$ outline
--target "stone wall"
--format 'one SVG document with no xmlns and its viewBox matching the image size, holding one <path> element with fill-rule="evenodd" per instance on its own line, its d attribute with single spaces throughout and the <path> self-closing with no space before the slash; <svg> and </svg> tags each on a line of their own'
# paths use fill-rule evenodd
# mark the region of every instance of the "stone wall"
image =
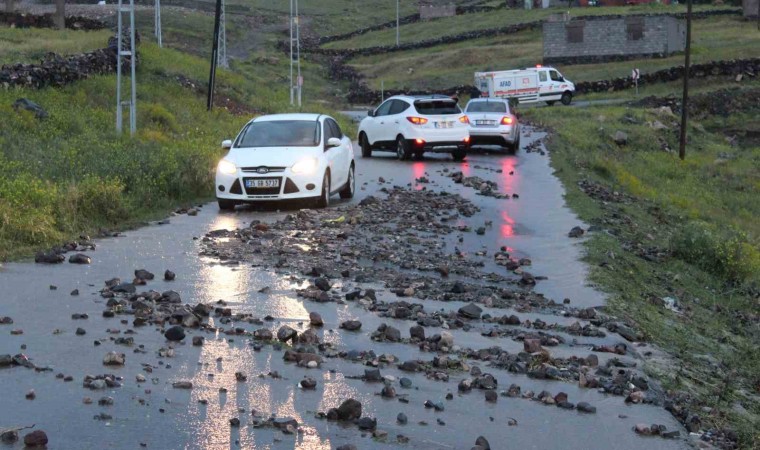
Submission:
<svg viewBox="0 0 760 450">
<path fill-rule="evenodd" d="M 714 61 L 702 64 L 694 64 L 690 66 L 689 78 L 703 78 L 711 76 L 730 76 L 734 78 L 738 75 L 750 78 L 760 77 L 760 58 L 750 58 L 752 59 Z M 596 92 L 602 92 L 615 91 L 632 88 L 636 85 L 630 77 L 621 77 L 616 79 L 575 83 L 577 94 Z M 680 80 L 683 76 L 683 65 L 648 73 L 640 73 L 639 86 L 643 85 Z"/>
<path fill-rule="evenodd" d="M 396 26 L 396 20 L 381 23 L 370 26 L 357 29 L 353 31 L 341 34 L 328 36 L 323 36 L 318 38 L 315 43 L 317 46 L 325 43 L 349 39 L 369 32 L 392 28 Z M 481 5 L 482 1 L 465 6 L 455 6 L 455 15 L 462 15 L 466 14 L 491 11 L 506 8 L 506 4 L 500 4 L 496 6 Z M 405 25 L 419 22 L 422 20 L 421 15 L 418 13 L 399 18 L 399 25 Z"/>
<path fill-rule="evenodd" d="M 734 80 L 739 74 L 744 78 L 755 79 L 760 76 L 760 58 L 751 59 L 716 61 L 690 66 L 689 78 L 703 78 L 713 76 L 727 76 Z M 338 61 L 332 66 L 331 73 L 334 77 L 350 81 L 350 85 L 348 97 L 349 102 L 356 104 L 377 104 L 381 97 L 381 93 L 368 88 L 358 73 L 349 66 L 345 66 L 342 61 Z M 575 83 L 576 89 L 576 95 L 595 92 L 610 92 L 633 88 L 635 84 L 629 76 L 607 80 Z M 442 94 L 446 95 L 479 94 L 478 89 L 470 85 L 458 85 L 443 89 L 422 91 L 410 89 L 386 90 L 385 97 L 401 94 Z M 674 81 L 683 78 L 683 66 L 678 66 L 649 73 L 642 73 L 639 82 L 639 86 Z"/>
<path fill-rule="evenodd" d="M 50 86 L 60 87 L 69 83 L 87 78 L 92 75 L 110 74 L 116 72 L 116 52 L 117 46 L 116 37 L 112 37 L 108 43 L 108 47 L 90 52 L 71 56 L 62 56 L 52 53 L 48 54 L 45 59 L 38 64 L 27 64 L 19 63 L 0 66 L 0 86 L 6 89 L 15 87 L 26 88 L 42 88 Z M 125 58 L 122 67 L 123 72 L 129 70 L 129 58 Z M 136 35 L 136 44 L 139 43 L 139 36 Z M 139 62 L 139 55 L 136 61 Z"/>
<path fill-rule="evenodd" d="M 581 20 L 543 22 L 543 54 L 545 63 L 555 63 L 581 60 L 585 62 L 628 57 L 640 57 L 645 56 L 662 57 L 685 50 L 685 20 L 665 15 L 655 16 L 636 16 L 601 18 L 588 18 Z"/>
<path fill-rule="evenodd" d="M 55 28 L 55 22 L 53 14 L 34 15 L 32 14 L 14 13 L 0 12 L 0 24 L 20 28 Z M 77 16 L 69 16 L 65 18 L 66 28 L 87 31 L 105 29 L 106 25 L 101 21 L 85 17 Z"/>
<path fill-rule="evenodd" d="M 542 27 L 543 21 L 535 21 L 494 28 L 475 30 L 454 35 L 450 35 L 432 39 L 402 44 L 400 46 L 390 45 L 352 49 L 327 49 L 319 47 L 320 44 L 336 40 L 340 40 L 345 36 L 362 34 L 374 30 L 374 27 L 366 28 L 339 36 L 322 38 L 308 42 L 303 49 L 305 52 L 331 56 L 340 56 L 346 58 L 361 56 L 375 55 L 408 50 L 434 47 L 439 45 L 455 43 L 475 39 L 511 34 L 530 29 Z M 719 15 L 737 15 L 742 12 L 737 9 L 726 9 L 693 13 L 693 19 L 699 19 Z M 281 41 L 277 44 L 281 50 L 288 51 L 289 45 L 287 41 Z M 580 16 L 575 19 L 592 20 L 598 20 L 601 16 Z M 682 18 L 686 15 L 680 13 L 653 16 L 667 16 L 678 18 Z M 631 17 L 651 17 L 646 15 L 633 15 L 629 16 L 602 16 L 616 18 Z M 382 25 L 388 27 L 395 26 L 395 22 Z M 409 19 L 411 23 L 419 19 Z"/>
</svg>

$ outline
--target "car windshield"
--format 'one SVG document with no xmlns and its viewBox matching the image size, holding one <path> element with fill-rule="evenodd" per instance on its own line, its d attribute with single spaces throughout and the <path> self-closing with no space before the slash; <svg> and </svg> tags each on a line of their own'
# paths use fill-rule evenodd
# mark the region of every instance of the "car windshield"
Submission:
<svg viewBox="0 0 760 450">
<path fill-rule="evenodd" d="M 250 123 L 243 131 L 237 140 L 235 148 L 258 147 L 311 147 L 319 145 L 321 136 L 319 122 L 315 120 L 277 120 L 275 121 L 262 121 Z"/>
<path fill-rule="evenodd" d="M 471 102 L 467 108 L 467 112 L 499 113 L 507 113 L 507 108 L 505 103 L 500 101 L 496 102 L 478 101 L 476 102 Z"/>
<path fill-rule="evenodd" d="M 424 115 L 437 115 L 458 114 L 462 113 L 456 102 L 452 100 L 436 100 L 434 101 L 414 101 L 414 107 L 418 113 Z"/>
</svg>

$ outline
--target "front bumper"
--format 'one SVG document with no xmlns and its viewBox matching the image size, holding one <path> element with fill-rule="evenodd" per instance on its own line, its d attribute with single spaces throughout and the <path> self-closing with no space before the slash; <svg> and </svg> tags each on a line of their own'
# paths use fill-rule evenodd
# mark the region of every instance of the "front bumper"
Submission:
<svg viewBox="0 0 760 450">
<path fill-rule="evenodd" d="M 322 174 L 324 170 L 318 170 L 310 174 L 293 174 L 288 167 L 280 172 L 272 172 L 265 174 L 242 172 L 239 168 L 236 174 L 225 174 L 217 171 L 215 182 L 216 198 L 221 199 L 243 202 L 291 200 L 305 199 L 319 197 L 322 189 Z M 247 187 L 246 180 L 266 180 L 271 180 L 275 179 L 279 180 L 279 187 Z"/>
</svg>

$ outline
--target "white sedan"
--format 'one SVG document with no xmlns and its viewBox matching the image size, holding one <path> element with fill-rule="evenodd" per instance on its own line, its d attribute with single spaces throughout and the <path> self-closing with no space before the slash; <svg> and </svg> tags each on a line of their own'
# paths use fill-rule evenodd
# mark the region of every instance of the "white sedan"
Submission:
<svg viewBox="0 0 760 450">
<path fill-rule="evenodd" d="M 509 148 L 513 151 L 518 151 L 520 147 L 520 126 L 516 116 L 512 113 L 508 100 L 497 98 L 474 98 L 468 102 L 465 111 L 469 118 L 469 132 L 472 145 L 497 145 Z"/>
<path fill-rule="evenodd" d="M 218 164 L 216 175 L 216 195 L 220 210 L 232 210 L 237 204 L 264 201 L 314 199 L 320 208 L 329 205 L 331 195 L 338 193 L 341 198 L 352 198 L 355 190 L 355 170 L 352 143 L 342 132 L 334 118 L 320 114 L 276 114 L 255 118 L 245 125 L 234 141 L 226 140 L 222 142 L 222 147 L 230 150 Z"/>
</svg>

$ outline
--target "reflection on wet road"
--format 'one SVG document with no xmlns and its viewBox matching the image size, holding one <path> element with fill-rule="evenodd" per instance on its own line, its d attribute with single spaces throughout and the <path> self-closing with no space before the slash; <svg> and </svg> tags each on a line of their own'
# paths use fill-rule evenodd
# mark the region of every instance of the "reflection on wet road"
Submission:
<svg viewBox="0 0 760 450">
<path fill-rule="evenodd" d="M 409 403 L 379 397 L 381 386 L 350 377 L 363 374 L 366 366 L 337 358 L 325 360 L 321 369 L 304 369 L 283 361 L 282 352 L 266 347 L 258 351 L 242 336 L 187 331 L 192 335 L 204 334 L 206 345 L 177 344 L 174 357 L 159 357 L 158 350 L 170 344 L 151 326 L 135 329 L 135 348 L 116 345 L 112 339 L 131 329 L 131 323 L 100 317 L 106 302 L 98 293 L 105 280 L 118 276 L 127 281 L 135 269 L 144 268 L 158 274 L 169 268 L 178 274 L 174 282 L 150 281 L 145 290 L 176 290 L 187 304 L 224 302 L 235 311 L 275 319 L 262 325 L 275 331 L 284 323 L 300 331 L 307 329 L 309 312 L 319 312 L 326 325 L 316 332 L 322 341 L 335 343 L 342 351 L 373 349 L 376 354 L 390 353 L 402 360 L 433 358 L 412 345 L 372 342 L 368 334 L 383 322 L 396 327 L 406 336 L 411 322 L 378 317 L 355 304 L 317 303 L 296 296 L 294 290 L 302 285 L 283 274 L 244 264 L 227 265 L 198 256 L 198 238 L 213 229 L 241 227 L 254 220 L 274 221 L 291 212 L 242 208 L 233 213 L 221 213 L 210 204 L 197 217 L 175 216 L 169 225 L 147 227 L 126 233 L 126 237 L 100 240 L 91 265 L 40 266 L 29 263 L 9 263 L 0 273 L 0 315 L 11 316 L 23 334 L 10 336 L 8 327 L 0 328 L 0 354 L 25 352 L 39 366 L 51 366 L 53 372 L 37 372 L 23 368 L 0 369 L 0 390 L 4 397 L 0 411 L 0 428 L 35 424 L 50 435 L 50 448 L 73 449 L 131 448 L 176 449 L 332 449 L 349 442 L 360 448 L 470 449 L 478 435 L 487 436 L 493 449 L 669 449 L 686 447 L 684 440 L 642 439 L 630 430 L 635 423 L 663 423 L 670 429 L 681 428 L 664 409 L 654 406 L 626 406 L 621 397 L 612 397 L 568 383 L 534 379 L 481 365 L 497 377 L 500 391 L 517 382 L 524 390 L 566 392 L 572 402 L 587 401 L 598 408 L 598 414 L 588 415 L 518 398 L 499 397 L 498 403 L 485 403 L 482 390 L 459 395 L 456 384 L 468 374 L 453 375 L 448 383 L 386 367 L 382 375 L 412 378 L 412 389 L 396 388 Z M 568 230 L 580 222 L 564 207 L 562 186 L 551 174 L 547 156 L 523 151 L 515 155 L 475 153 L 464 163 L 455 163 L 447 155 L 433 155 L 421 161 L 399 162 L 390 153 L 367 159 L 357 158 L 357 201 L 390 185 L 457 192 L 480 207 L 483 220 L 492 223 L 482 236 L 467 232 L 459 246 L 465 252 L 488 250 L 490 255 L 504 245 L 511 254 L 532 259 L 531 273 L 546 276 L 534 289 L 560 302 L 567 297 L 574 306 L 603 305 L 603 296 L 586 285 L 579 241 L 566 238 Z M 315 413 L 335 407 L 350 396 L 363 404 L 363 415 L 378 418 L 378 428 L 388 432 L 387 442 L 363 435 L 354 427 L 315 418 Z M 498 183 L 500 192 L 517 193 L 520 198 L 500 199 L 477 195 L 475 190 L 454 184 L 448 175 L 456 170 Z M 507 338 L 490 338 L 475 332 L 451 331 L 458 345 L 480 349 L 498 345 L 509 351 L 521 351 L 522 344 Z M 122 388 L 94 391 L 84 390 L 80 382 L 85 374 L 113 373 L 124 378 Z M 272 415 L 295 418 L 302 427 L 292 436 L 275 429 L 254 427 L 252 411 L 264 419 Z M 616 342 L 610 336 L 552 349 L 562 356 L 587 355 L 591 344 Z M 115 368 L 102 366 L 102 355 L 111 350 L 127 353 L 127 365 Z M 340 322 L 359 317 L 364 324 L 360 333 L 337 332 Z M 114 406 L 85 405 L 84 397 L 113 396 Z M 523 318 L 568 325 L 570 318 L 523 314 Z M 454 310 L 462 304 L 420 301 L 428 310 Z M 297 384 L 305 375 L 317 379 L 317 390 L 302 390 Z M 445 410 L 437 412 L 422 406 L 426 400 L 445 402 Z M 172 383 L 181 380 L 193 381 L 193 390 L 172 389 Z M 504 274 L 506 270 L 485 257 L 486 270 Z M 395 422 L 399 411 L 410 417 L 407 426 Z M 244 322 L 231 324 L 249 331 L 262 327 Z M 54 377 L 58 372 L 75 377 L 69 384 Z M 71 321 L 72 313 L 88 313 L 86 321 Z M 29 388 L 38 393 L 34 402 L 23 398 Z M 394 296 L 380 287 L 379 298 L 391 301 Z M 522 136 L 523 144 L 541 136 L 536 132 Z M 398 434 L 410 438 L 409 445 L 396 444 Z M 109 420 L 93 420 L 101 412 L 114 416 Z M 247 373 L 247 381 L 236 381 L 235 372 Z M 77 326 L 87 329 L 85 337 L 73 334 Z M 232 417 L 240 417 L 240 428 L 229 426 Z M 148 379 L 144 384 L 134 382 L 140 372 Z M 517 420 L 518 426 L 506 426 L 509 417 Z M 74 288 L 82 292 L 79 297 L 68 295 Z M 610 356 L 598 354 L 603 364 Z"/>
</svg>

